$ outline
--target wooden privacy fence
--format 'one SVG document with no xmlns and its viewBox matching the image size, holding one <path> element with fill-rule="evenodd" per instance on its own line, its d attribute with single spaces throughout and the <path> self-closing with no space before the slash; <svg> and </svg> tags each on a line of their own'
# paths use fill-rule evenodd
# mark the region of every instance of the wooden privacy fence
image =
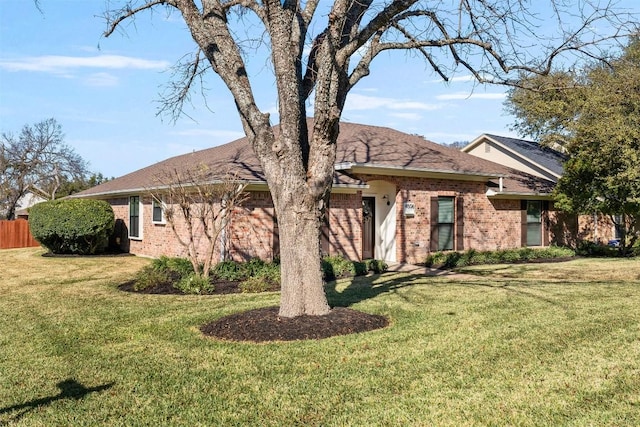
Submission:
<svg viewBox="0 0 640 427">
<path fill-rule="evenodd" d="M 33 237 L 30 232 L 28 221 L 23 219 L 10 220 L 12 221 L 2 220 L 0 222 L 0 249 L 34 247 L 41 246 Z"/>
</svg>

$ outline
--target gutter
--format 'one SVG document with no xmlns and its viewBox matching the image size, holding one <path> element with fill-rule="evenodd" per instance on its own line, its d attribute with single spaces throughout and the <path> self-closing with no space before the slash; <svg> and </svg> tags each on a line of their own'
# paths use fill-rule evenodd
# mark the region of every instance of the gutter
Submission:
<svg viewBox="0 0 640 427">
<path fill-rule="evenodd" d="M 492 189 L 488 189 L 485 194 L 487 197 L 494 198 L 505 198 L 520 199 L 524 198 L 531 199 L 552 199 L 552 193 L 546 193 L 534 192 L 530 193 L 524 192 L 514 192 L 496 191 Z"/>
<path fill-rule="evenodd" d="M 163 186 L 144 187 L 122 190 L 115 190 L 98 192 L 86 194 L 78 193 L 67 197 L 74 198 L 106 198 L 111 196 L 124 197 L 145 193 L 152 191 L 165 190 L 171 187 L 168 185 L 161 185 Z M 246 181 L 238 180 L 238 182 L 246 185 L 248 191 L 252 191 L 268 189 L 267 183 L 263 181 Z M 332 189 L 343 190 L 347 190 L 352 189 L 356 190 L 369 188 L 369 184 L 347 184 L 340 183 L 336 184 L 332 184 Z M 215 180 L 205 183 L 206 185 L 217 184 L 222 184 L 223 180 Z"/>
<path fill-rule="evenodd" d="M 335 164 L 334 168 L 341 171 L 348 170 L 354 173 L 367 173 L 369 170 L 372 174 L 381 175 L 410 176 L 441 177 L 451 178 L 456 176 L 468 180 L 473 177 L 477 181 L 501 178 L 503 175 L 486 173 L 470 172 L 455 172 L 447 170 L 387 165 L 380 165 L 367 163 L 343 162 Z"/>
</svg>

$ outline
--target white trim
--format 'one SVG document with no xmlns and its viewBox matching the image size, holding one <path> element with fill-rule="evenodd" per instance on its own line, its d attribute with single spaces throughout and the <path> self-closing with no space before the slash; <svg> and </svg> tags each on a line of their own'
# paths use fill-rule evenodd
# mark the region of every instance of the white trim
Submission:
<svg viewBox="0 0 640 427">
<path fill-rule="evenodd" d="M 166 205 L 163 200 L 159 200 L 159 201 L 154 197 L 152 198 L 151 209 L 151 214 L 152 224 L 157 225 L 165 225 L 166 223 L 166 218 L 165 213 Z M 161 214 L 161 217 L 159 221 L 158 221 L 154 219 L 156 205 L 159 205 Z"/>
<path fill-rule="evenodd" d="M 521 163 L 529 163 L 544 172 L 554 177 L 556 181 L 560 179 L 561 175 L 536 162 L 532 159 L 507 146 L 492 138 L 488 134 L 483 134 L 477 138 L 466 146 L 460 150 L 464 152 L 470 154 L 469 151 L 477 147 L 482 142 L 486 139 L 486 143 L 490 142 L 496 146 L 515 156 Z"/>
</svg>

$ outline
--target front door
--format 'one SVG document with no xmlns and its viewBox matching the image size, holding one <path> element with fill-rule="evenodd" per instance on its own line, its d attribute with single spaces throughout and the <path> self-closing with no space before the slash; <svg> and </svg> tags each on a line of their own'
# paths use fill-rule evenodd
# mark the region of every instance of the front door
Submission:
<svg viewBox="0 0 640 427">
<path fill-rule="evenodd" d="M 365 259 L 374 258 L 375 227 L 375 197 L 363 197 L 362 200 L 363 212 L 362 235 L 362 241 L 363 245 L 362 250 L 362 258 Z"/>
</svg>

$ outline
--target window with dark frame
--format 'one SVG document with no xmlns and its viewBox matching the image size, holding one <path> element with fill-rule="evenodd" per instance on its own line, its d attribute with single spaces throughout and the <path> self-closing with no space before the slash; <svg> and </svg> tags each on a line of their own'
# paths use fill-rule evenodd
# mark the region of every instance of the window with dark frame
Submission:
<svg viewBox="0 0 640 427">
<path fill-rule="evenodd" d="M 542 201 L 527 201 L 526 210 L 526 246 L 542 246 Z"/>
<path fill-rule="evenodd" d="M 622 239 L 624 227 L 625 227 L 623 215 L 614 215 L 614 239 Z"/>
<path fill-rule="evenodd" d="M 129 237 L 140 238 L 140 196 L 131 196 L 129 199 Z"/>
<path fill-rule="evenodd" d="M 454 250 L 454 235 L 455 213 L 455 208 L 454 197 L 438 197 L 438 242 L 437 249 L 441 251 L 444 250 Z"/>
<path fill-rule="evenodd" d="M 163 223 L 165 222 L 164 217 L 164 209 L 162 201 L 156 200 L 154 197 L 152 204 L 152 222 L 157 223 Z"/>
</svg>

